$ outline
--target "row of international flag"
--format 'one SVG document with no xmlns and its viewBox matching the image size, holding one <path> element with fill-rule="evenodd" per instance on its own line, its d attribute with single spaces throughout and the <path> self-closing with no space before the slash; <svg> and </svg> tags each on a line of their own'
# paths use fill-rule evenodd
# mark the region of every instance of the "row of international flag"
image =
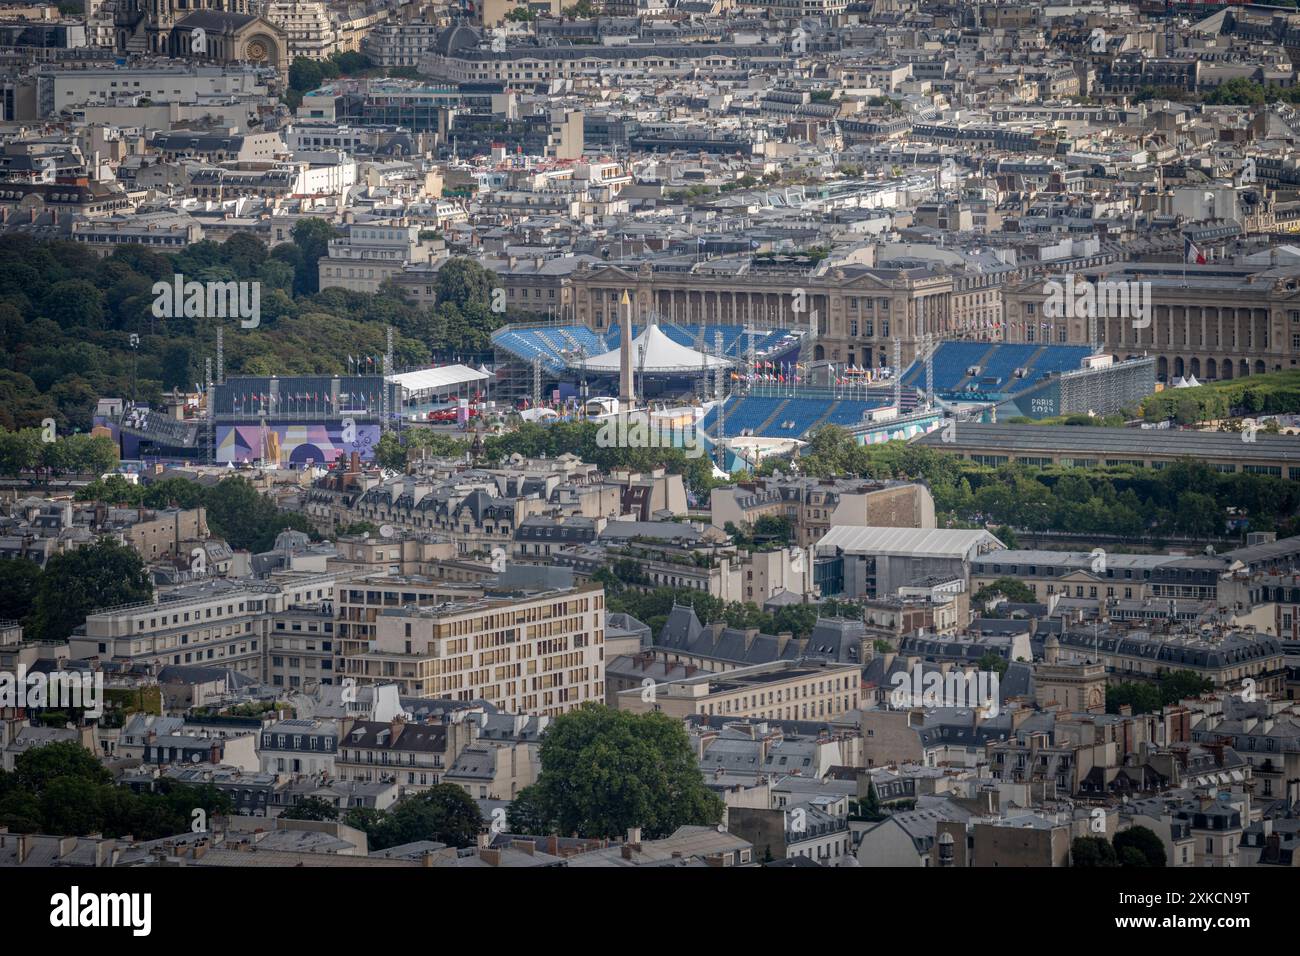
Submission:
<svg viewBox="0 0 1300 956">
<path fill-rule="evenodd" d="M 757 360 L 745 365 L 742 371 L 733 371 L 730 375 L 731 381 L 752 383 L 759 382 L 799 383 L 804 379 L 806 367 L 802 363 L 774 362 L 767 360 Z"/>
<path fill-rule="evenodd" d="M 1057 323 L 1049 321 L 1041 321 L 1037 323 L 1029 321 L 1019 322 L 1006 322 L 991 320 L 978 320 L 973 322 L 958 323 L 955 327 L 959 330 L 981 329 L 999 331 L 1003 329 L 1025 331 L 1037 327 L 1045 330 L 1054 329 Z M 1099 318 L 1106 319 L 1107 315 Z M 1064 325 L 1064 318 L 1060 324 Z"/>
<path fill-rule="evenodd" d="M 323 406 L 328 409 L 336 405 L 341 408 L 357 405 L 369 408 L 379 403 L 379 393 L 358 393 L 340 392 L 337 404 L 327 392 L 262 393 L 257 391 L 232 395 L 232 401 L 242 412 L 248 405 L 297 409 L 306 406 Z"/>
<path fill-rule="evenodd" d="M 733 371 L 730 375 L 731 381 L 751 383 L 801 384 L 808 382 L 807 367 L 802 363 L 776 363 L 764 360 L 757 360 L 740 371 Z M 831 382 L 837 385 L 862 385 L 891 378 L 892 372 L 888 367 L 870 368 L 847 364 L 835 365 L 829 366 Z"/>
</svg>

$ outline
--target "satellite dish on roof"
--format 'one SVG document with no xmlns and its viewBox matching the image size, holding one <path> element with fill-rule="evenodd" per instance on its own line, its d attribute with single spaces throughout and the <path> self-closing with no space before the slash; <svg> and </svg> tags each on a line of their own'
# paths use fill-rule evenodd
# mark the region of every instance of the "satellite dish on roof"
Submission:
<svg viewBox="0 0 1300 956">
<path fill-rule="evenodd" d="M 382 538 L 390 538 L 394 536 L 397 530 L 390 524 L 384 524 L 379 528 L 379 533 Z"/>
</svg>

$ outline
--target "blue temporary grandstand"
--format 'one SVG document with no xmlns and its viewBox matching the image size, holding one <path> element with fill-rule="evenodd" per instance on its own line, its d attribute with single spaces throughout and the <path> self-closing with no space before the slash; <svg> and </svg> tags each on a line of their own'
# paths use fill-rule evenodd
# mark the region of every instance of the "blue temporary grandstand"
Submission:
<svg viewBox="0 0 1300 956">
<path fill-rule="evenodd" d="M 545 372 L 557 375 L 582 356 L 589 358 L 617 349 L 619 342 L 619 326 L 615 325 L 600 333 L 581 325 L 557 326 L 553 325 L 528 328 L 508 327 L 493 333 L 491 339 L 493 346 L 512 357 L 530 364 L 539 355 Z M 661 330 L 679 344 L 692 348 L 698 347 L 702 331 L 705 349 L 711 352 L 720 333 L 724 356 L 735 359 L 746 357 L 752 343 L 754 355 L 775 361 L 798 350 L 800 338 L 787 329 L 747 330 L 739 325 L 676 325 L 660 323 Z M 643 326 L 634 324 L 631 332 L 634 339 L 643 331 Z"/>
<path fill-rule="evenodd" d="M 1022 392 L 1040 383 L 1051 375 L 1078 369 L 1093 350 L 1091 346 L 1021 344 L 952 341 L 941 343 L 936 350 L 933 361 L 933 383 L 936 394 L 949 400 L 997 400 Z M 914 388 L 925 388 L 925 362 L 918 359 L 903 373 L 903 385 Z"/>
<path fill-rule="evenodd" d="M 520 329 L 505 328 L 493 333 L 491 338 L 493 345 L 516 358 L 531 364 L 535 357 L 540 356 L 544 369 L 551 374 L 558 374 L 580 355 L 588 357 L 603 354 L 611 349 L 602 337 L 585 326 L 555 326 Z"/>
<path fill-rule="evenodd" d="M 790 438 L 804 440 L 820 427 L 830 424 L 849 427 L 862 423 L 866 412 L 889 404 L 889 399 L 883 395 L 878 398 L 838 398 L 833 395 L 771 396 L 773 395 L 752 395 L 730 397 L 722 408 L 721 419 L 725 436 L 734 437 L 745 435 L 769 438 Z M 702 420 L 702 429 L 711 439 L 716 436 L 720 410 L 715 406 Z"/>
</svg>

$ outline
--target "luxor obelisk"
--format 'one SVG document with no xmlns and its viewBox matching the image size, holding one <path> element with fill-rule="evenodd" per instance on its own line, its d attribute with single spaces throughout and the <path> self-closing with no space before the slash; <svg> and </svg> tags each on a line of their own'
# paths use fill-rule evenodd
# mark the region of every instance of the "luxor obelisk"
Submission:
<svg viewBox="0 0 1300 956">
<path fill-rule="evenodd" d="M 624 290 L 621 301 L 621 310 L 623 314 L 620 331 L 620 411 L 625 412 L 635 405 L 635 389 L 633 375 L 632 348 L 632 336 L 631 332 L 632 318 L 631 302 L 627 291 Z"/>
</svg>

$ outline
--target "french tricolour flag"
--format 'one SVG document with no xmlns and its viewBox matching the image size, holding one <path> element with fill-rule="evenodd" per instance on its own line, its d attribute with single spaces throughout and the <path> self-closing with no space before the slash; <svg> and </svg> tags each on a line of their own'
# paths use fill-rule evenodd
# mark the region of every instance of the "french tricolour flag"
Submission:
<svg viewBox="0 0 1300 956">
<path fill-rule="evenodd" d="M 1203 252 L 1194 244 L 1190 238 L 1185 236 L 1184 239 L 1184 263 L 1205 264 L 1206 258 Z"/>
</svg>

